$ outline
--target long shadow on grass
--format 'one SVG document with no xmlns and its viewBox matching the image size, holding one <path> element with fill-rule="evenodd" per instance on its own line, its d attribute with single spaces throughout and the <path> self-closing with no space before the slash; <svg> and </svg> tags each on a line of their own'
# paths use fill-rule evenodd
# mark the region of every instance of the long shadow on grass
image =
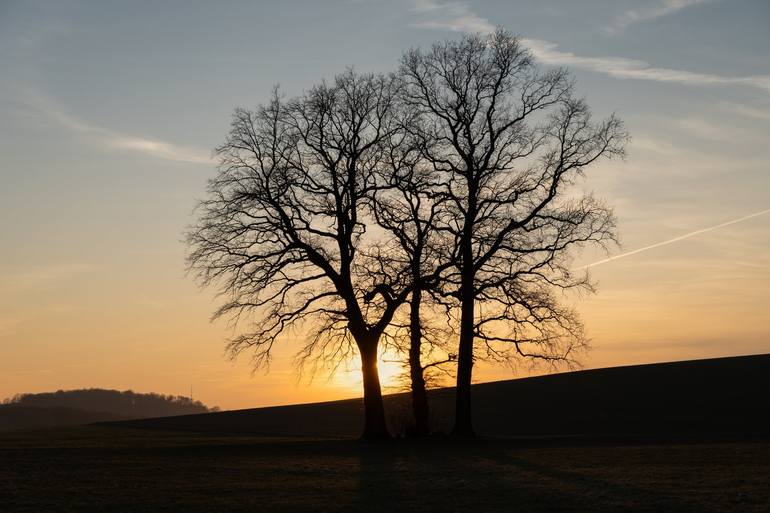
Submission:
<svg viewBox="0 0 770 513">
<path fill-rule="evenodd" d="M 510 444 L 496 442 L 492 446 L 486 441 L 424 440 L 403 440 L 377 444 L 360 444 L 355 450 L 360 465 L 358 469 L 358 486 L 352 501 L 340 511 L 393 512 L 405 511 L 436 512 L 472 512 L 476 513 L 506 511 L 530 512 L 589 511 L 583 507 L 576 507 L 575 502 L 561 492 L 542 486 L 543 477 L 532 478 L 530 472 L 522 469 L 512 476 L 490 457 L 501 449 L 507 449 Z"/>
<path fill-rule="evenodd" d="M 549 481 L 553 483 L 551 499 L 557 494 L 562 496 L 552 504 L 560 509 L 570 503 L 578 511 L 582 510 L 581 504 L 593 511 L 623 511 L 627 513 L 648 513 L 667 511 L 685 513 L 701 513 L 711 510 L 702 504 L 695 504 L 652 489 L 628 484 L 621 484 L 605 479 L 595 477 L 574 471 L 560 469 L 509 454 L 515 449 L 509 449 L 505 451 L 488 452 L 485 457 L 499 467 L 513 469 L 530 473 L 542 478 L 546 486 Z M 497 475 L 502 480 L 506 475 L 502 473 Z"/>
<path fill-rule="evenodd" d="M 391 505 L 401 502 L 401 481 L 398 466 L 399 455 L 393 450 L 394 442 L 364 442 L 359 446 L 355 448 L 358 474 L 354 477 L 357 482 L 352 501 L 340 511 L 378 511 L 385 505 Z"/>
</svg>

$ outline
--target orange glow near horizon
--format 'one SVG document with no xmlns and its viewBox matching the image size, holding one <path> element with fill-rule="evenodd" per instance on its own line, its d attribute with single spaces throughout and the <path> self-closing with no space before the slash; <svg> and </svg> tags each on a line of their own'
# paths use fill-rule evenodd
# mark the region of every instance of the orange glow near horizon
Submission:
<svg viewBox="0 0 770 513">
<path fill-rule="evenodd" d="M 577 192 L 590 191 L 615 210 L 622 247 L 574 254 L 573 269 L 585 269 L 598 286 L 596 295 L 557 297 L 580 314 L 592 348 L 579 358 L 585 369 L 728 356 L 770 353 L 770 78 L 768 32 L 761 22 L 770 2 L 753 1 L 753 8 L 733 8 L 730 2 L 702 2 L 704 11 L 684 10 L 669 24 L 639 19 L 632 30 L 607 33 L 602 26 L 624 2 L 562 2 L 559 9 L 530 9 L 512 2 L 488 2 L 483 12 L 464 0 L 423 2 L 447 7 L 419 11 L 385 2 L 308 2 L 298 17 L 282 2 L 233 2 L 225 13 L 212 1 L 185 10 L 184 17 L 168 2 L 158 2 L 151 15 L 118 15 L 129 3 L 89 2 L 89 6 L 44 8 L 36 2 L 0 2 L 3 69 L 14 70 L 0 84 L 0 156 L 0 401 L 16 394 L 95 388 L 189 396 L 210 406 L 232 409 L 334 400 L 363 395 L 357 356 L 334 375 L 298 376 L 294 354 L 304 346 L 302 327 L 286 331 L 275 345 L 270 369 L 253 371 L 247 350 L 234 362 L 227 359 L 226 342 L 262 319 L 245 317 L 237 328 L 209 318 L 227 297 L 216 297 L 214 288 L 200 289 L 185 271 L 187 251 L 182 233 L 196 218 L 193 208 L 217 170 L 210 151 L 224 141 L 234 107 L 251 107 L 269 100 L 275 83 L 280 83 L 288 99 L 350 66 L 373 73 L 395 71 L 404 50 L 459 36 L 457 24 L 445 34 L 437 26 L 458 14 L 474 26 L 486 20 L 525 34 L 545 66 L 564 65 L 574 72 L 576 97 L 585 97 L 598 120 L 615 111 L 632 135 L 626 160 L 595 162 L 574 186 Z M 513 369 L 480 362 L 473 368 L 473 382 L 519 378 L 552 370 L 518 361 Z M 391 353 L 379 361 L 383 392 L 401 391 L 403 368 Z M 728 13 L 740 37 L 712 38 Z M 346 37 L 322 37 L 330 28 L 317 19 L 338 23 Z M 575 19 L 597 23 L 575 30 Z M 676 27 L 687 22 L 687 42 Z M 232 30 L 236 21 L 249 29 Z"/>
<path fill-rule="evenodd" d="M 404 374 L 406 367 L 398 361 L 396 355 L 389 353 L 384 353 L 379 356 L 378 367 L 379 375 L 382 388 L 385 393 L 399 391 L 403 389 L 401 378 Z M 331 377 L 331 381 L 338 386 L 349 390 L 355 394 L 361 393 L 362 387 L 361 367 L 359 359 L 357 359 L 346 367 L 341 368 Z"/>
</svg>

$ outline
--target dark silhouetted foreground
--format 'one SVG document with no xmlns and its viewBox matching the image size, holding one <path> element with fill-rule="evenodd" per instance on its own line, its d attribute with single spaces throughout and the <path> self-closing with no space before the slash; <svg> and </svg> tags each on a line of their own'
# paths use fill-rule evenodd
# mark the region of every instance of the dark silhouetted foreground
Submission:
<svg viewBox="0 0 770 513">
<path fill-rule="evenodd" d="M 770 355 L 748 356 L 599 369 L 474 385 L 474 424 L 481 435 L 498 437 L 539 436 L 643 436 L 687 438 L 691 436 L 770 437 Z M 362 404 L 360 399 L 313 404 L 253 409 L 198 415 L 124 422 L 119 425 L 145 428 L 276 436 L 355 437 L 360 433 Z M 429 392 L 434 429 L 445 432 L 451 427 L 454 389 L 440 389 Z M 394 432 L 402 431 L 405 420 L 409 418 L 409 398 L 401 394 L 386 397 L 386 407 Z"/>
<path fill-rule="evenodd" d="M 0 433 L 0 512 L 255 512 L 388 512 L 398 511 L 549 512 L 770 512 L 770 448 L 769 423 L 770 355 L 753 356 L 604 369 L 477 385 L 474 389 L 475 422 L 482 434 L 515 437 L 468 440 L 444 437 L 370 442 L 324 438 L 359 435 L 362 403 L 358 400 L 131 421 L 95 426 Z M 453 390 L 435 390 L 430 398 L 440 426 L 451 427 Z M 400 419 L 411 419 L 407 395 L 387 397 L 394 431 Z"/>
<path fill-rule="evenodd" d="M 427 439 L 368 443 L 336 440 L 288 440 L 91 427 L 32 433 L 0 434 L 0 509 L 5 513 L 30 512 L 208 512 L 455 512 L 656 512 L 765 512 L 770 510 L 770 445 L 766 443 L 651 444 L 621 445 L 522 441 Z"/>
</svg>

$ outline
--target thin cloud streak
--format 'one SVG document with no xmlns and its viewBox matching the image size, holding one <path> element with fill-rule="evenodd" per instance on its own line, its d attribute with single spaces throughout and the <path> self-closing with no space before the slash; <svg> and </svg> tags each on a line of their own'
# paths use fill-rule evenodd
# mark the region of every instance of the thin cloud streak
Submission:
<svg viewBox="0 0 770 513">
<path fill-rule="evenodd" d="M 108 129 L 90 124 L 68 112 L 48 96 L 38 93 L 25 92 L 22 102 L 28 107 L 44 115 L 69 130 L 92 137 L 102 145 L 114 149 L 131 151 L 167 160 L 183 162 L 209 164 L 213 163 L 211 157 L 201 150 L 190 147 L 177 145 L 159 140 L 121 134 Z"/>
<path fill-rule="evenodd" d="M 545 64 L 571 66 L 605 74 L 620 79 L 631 79 L 673 83 L 694 86 L 725 85 L 739 85 L 757 88 L 770 93 L 770 76 L 762 75 L 734 77 L 672 69 L 654 67 L 645 61 L 618 57 L 589 57 L 579 56 L 571 52 L 559 51 L 556 44 L 536 39 L 523 39 L 524 44 L 528 46 L 536 58 Z"/>
<path fill-rule="evenodd" d="M 656 4 L 644 7 L 628 10 L 616 18 L 609 26 L 605 28 L 605 31 L 611 34 L 615 34 L 624 30 L 629 26 L 636 23 L 651 21 L 679 11 L 685 8 L 705 3 L 710 0 L 661 0 Z"/>
<path fill-rule="evenodd" d="M 770 76 L 764 75 L 734 77 L 665 68 L 658 68 L 642 60 L 608 56 L 586 57 L 558 50 L 558 45 L 544 40 L 523 38 L 522 42 L 529 47 L 533 55 L 544 64 L 559 66 L 570 66 L 604 74 L 619 79 L 632 79 L 695 86 L 703 86 L 736 85 L 757 88 L 770 94 Z M 474 13 L 466 2 L 456 1 L 443 3 L 436 0 L 415 0 L 413 11 L 430 19 L 411 24 L 415 28 L 449 30 L 459 32 L 488 34 L 496 28 L 490 21 Z"/>
<path fill-rule="evenodd" d="M 770 213 L 770 209 L 766 209 L 739 218 L 701 229 L 664 241 L 650 245 L 628 252 L 606 258 L 578 268 L 578 270 L 584 270 L 599 265 L 630 256 L 646 251 L 668 245 L 677 242 L 708 232 L 735 224 Z"/>
<path fill-rule="evenodd" d="M 770 120 L 770 111 L 751 107 L 731 102 L 723 102 L 717 105 L 726 111 L 728 111 L 742 116 L 765 121 Z"/>
<path fill-rule="evenodd" d="M 458 32 L 477 33 L 489 33 L 494 31 L 495 26 L 486 19 L 474 14 L 466 2 L 455 1 L 442 3 L 435 0 L 415 0 L 413 11 L 420 14 L 430 16 L 430 20 L 418 22 L 411 25 L 417 28 L 447 30 Z"/>
</svg>

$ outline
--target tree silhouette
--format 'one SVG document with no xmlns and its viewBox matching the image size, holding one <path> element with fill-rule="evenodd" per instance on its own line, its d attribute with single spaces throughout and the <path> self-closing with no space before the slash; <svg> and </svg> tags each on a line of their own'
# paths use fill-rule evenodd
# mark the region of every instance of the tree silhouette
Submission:
<svg viewBox="0 0 770 513">
<path fill-rule="evenodd" d="M 288 102 L 276 90 L 271 101 L 253 111 L 237 108 L 226 142 L 216 150 L 221 160 L 218 176 L 209 181 L 208 196 L 199 206 L 199 222 L 188 231 L 189 267 L 203 285 L 214 285 L 226 299 L 213 317 L 228 316 L 239 329 L 241 318 L 252 323 L 228 342 L 231 357 L 250 349 L 255 366 L 268 365 L 273 345 L 293 327 L 308 328 L 309 337 L 297 360 L 336 367 L 358 352 L 363 376 L 366 438 L 388 437 L 377 365 L 378 355 L 383 338 L 407 356 L 417 434 L 429 433 L 425 370 L 457 359 L 456 435 L 472 436 L 470 385 L 475 358 L 509 361 L 521 357 L 553 362 L 573 361 L 575 352 L 586 345 L 582 324 L 575 311 L 560 303 L 556 290 L 593 290 L 587 274 L 570 272 L 572 249 L 616 240 L 613 212 L 599 200 L 573 187 L 586 168 L 601 158 L 623 157 L 627 134 L 616 116 L 595 123 L 586 102 L 573 96 L 573 82 L 565 69 L 540 70 L 517 38 L 500 29 L 490 36 L 473 35 L 406 52 L 396 75 L 361 75 L 350 70 Z M 456 353 L 435 336 L 431 320 L 438 305 L 460 334 Z M 429 354 L 437 347 L 445 349 L 443 359 Z"/>
<path fill-rule="evenodd" d="M 414 115 L 402 106 L 400 118 L 402 129 L 388 139 L 384 161 L 379 173 L 380 185 L 374 190 L 372 205 L 373 216 L 379 226 L 392 235 L 392 242 L 398 248 L 390 253 L 391 257 L 404 259 L 394 267 L 407 269 L 406 276 L 410 293 L 405 322 L 394 321 L 391 340 L 398 353 L 405 353 L 410 385 L 415 436 L 429 435 L 429 411 L 425 371 L 448 361 L 446 357 L 437 359 L 433 358 L 433 350 L 447 345 L 446 334 L 426 325 L 430 316 L 423 315 L 423 304 L 438 287 L 441 274 L 453 264 L 454 256 L 445 252 L 453 248 L 447 242 L 438 219 L 444 210 L 441 197 L 434 194 L 439 176 L 423 157 L 420 148 L 421 140 L 414 137 Z"/>
<path fill-rule="evenodd" d="M 603 157 L 621 157 L 627 136 L 620 120 L 613 116 L 594 124 L 587 103 L 574 97 L 572 81 L 565 69 L 540 71 L 518 39 L 501 29 L 488 37 L 474 35 L 435 44 L 427 52 L 416 48 L 404 54 L 399 71 L 405 86 L 403 99 L 418 118 L 422 155 L 442 178 L 434 191 L 446 207 L 446 230 L 452 235 L 456 264 L 441 277 L 444 296 L 458 300 L 460 310 L 455 435 L 473 436 L 471 417 L 471 383 L 475 343 L 483 346 L 490 357 L 504 360 L 516 355 L 554 361 L 568 359 L 575 349 L 584 345 L 583 329 L 575 313 L 557 302 L 553 289 L 591 288 L 586 275 L 575 276 L 569 269 L 569 249 L 587 243 L 614 240 L 614 220 L 611 210 L 589 195 L 580 195 L 569 188 L 586 167 Z"/>
<path fill-rule="evenodd" d="M 308 322 L 311 336 L 301 356 L 316 354 L 339 361 L 355 347 L 360 355 L 363 380 L 365 417 L 364 438 L 388 437 L 377 365 L 380 338 L 408 294 L 402 270 L 388 268 L 387 247 L 378 237 L 367 234 L 367 208 L 377 183 L 376 172 L 382 161 L 384 144 L 400 127 L 394 116 L 397 86 L 394 78 L 382 75 L 361 75 L 349 70 L 329 84 L 322 83 L 296 99 L 284 101 L 276 91 L 270 103 L 253 111 L 237 109 L 226 142 L 216 151 L 222 160 L 218 175 L 209 182 L 208 198 L 200 203 L 198 224 L 188 231 L 189 267 L 203 285 L 216 285 L 226 300 L 213 317 L 229 316 L 235 323 L 246 316 L 253 321 L 250 328 L 229 340 L 229 351 L 233 357 L 246 350 L 252 350 L 255 366 L 268 364 L 273 345 L 289 328 Z"/>
</svg>

